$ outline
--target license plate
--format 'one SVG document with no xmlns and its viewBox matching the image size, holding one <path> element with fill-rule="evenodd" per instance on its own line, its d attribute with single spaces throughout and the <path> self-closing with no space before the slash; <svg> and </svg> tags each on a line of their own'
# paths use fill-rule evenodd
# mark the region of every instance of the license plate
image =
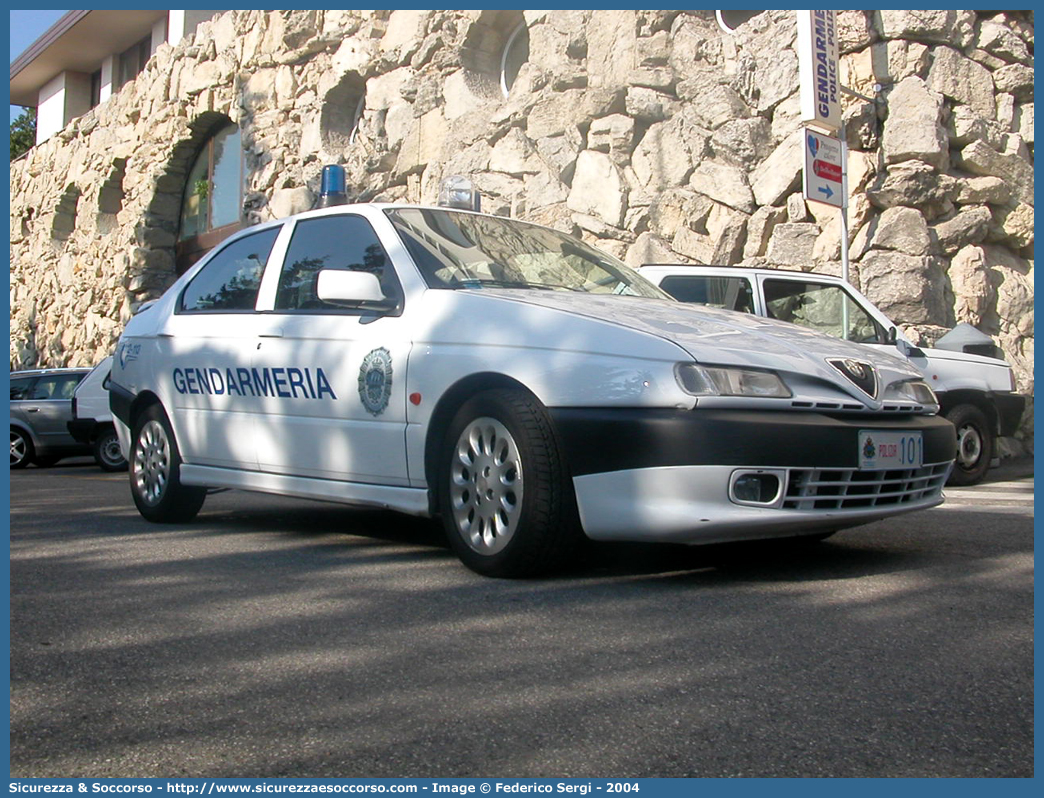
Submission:
<svg viewBox="0 0 1044 798">
<path fill-rule="evenodd" d="M 858 461 L 860 470 L 876 470 L 920 468 L 923 464 L 923 447 L 922 434 L 918 432 L 905 433 L 874 430 L 860 430 L 859 435 L 859 446 Z"/>
</svg>

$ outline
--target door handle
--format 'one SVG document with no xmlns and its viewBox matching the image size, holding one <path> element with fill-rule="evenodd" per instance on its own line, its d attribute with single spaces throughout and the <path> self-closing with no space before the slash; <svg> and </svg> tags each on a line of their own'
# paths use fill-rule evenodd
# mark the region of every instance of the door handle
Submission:
<svg viewBox="0 0 1044 798">
<path fill-rule="evenodd" d="M 265 333 L 261 333 L 259 337 L 264 338 L 282 338 L 284 334 L 282 329 L 276 329 Z"/>
<path fill-rule="evenodd" d="M 33 413 L 39 412 L 40 408 L 36 407 L 31 407 L 33 408 L 26 408 L 26 412 Z"/>
</svg>

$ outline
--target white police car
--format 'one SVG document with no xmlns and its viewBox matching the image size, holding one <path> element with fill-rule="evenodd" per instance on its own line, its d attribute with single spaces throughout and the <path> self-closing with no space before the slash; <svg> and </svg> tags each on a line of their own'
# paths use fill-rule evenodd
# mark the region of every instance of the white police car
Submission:
<svg viewBox="0 0 1044 798">
<path fill-rule="evenodd" d="M 938 504 L 955 451 L 954 428 L 936 414 L 936 399 L 918 372 L 901 359 L 782 322 L 677 303 L 617 260 L 567 235 L 520 221 L 445 208 L 367 204 L 326 208 L 251 228 L 225 241 L 129 323 L 117 349 L 109 393 L 137 507 L 152 522 L 186 521 L 197 514 L 209 488 L 236 488 L 441 516 L 453 547 L 467 566 L 487 575 L 520 576 L 549 570 L 567 560 L 580 538 L 700 543 L 749 538 L 815 535 Z"/>
</svg>

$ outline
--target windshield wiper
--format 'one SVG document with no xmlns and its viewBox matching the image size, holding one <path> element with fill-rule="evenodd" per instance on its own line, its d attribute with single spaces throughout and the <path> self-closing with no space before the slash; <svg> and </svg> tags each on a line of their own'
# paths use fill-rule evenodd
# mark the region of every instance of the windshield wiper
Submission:
<svg viewBox="0 0 1044 798">
<path fill-rule="evenodd" d="M 533 283 L 522 281 L 517 281 L 490 279 L 466 279 L 456 280 L 453 287 L 458 288 L 480 288 L 485 287 L 531 289 L 540 290 L 549 290 L 562 289 L 570 291 L 580 291 L 584 289 L 555 284 Z"/>
</svg>

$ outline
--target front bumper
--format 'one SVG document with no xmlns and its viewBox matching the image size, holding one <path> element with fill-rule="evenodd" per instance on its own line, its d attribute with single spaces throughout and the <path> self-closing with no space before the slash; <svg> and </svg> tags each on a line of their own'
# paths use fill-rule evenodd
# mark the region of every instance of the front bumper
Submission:
<svg viewBox="0 0 1044 798">
<path fill-rule="evenodd" d="M 939 417 L 828 416 L 816 413 L 707 410 L 684 411 L 659 410 L 559 409 L 551 411 L 571 470 L 582 525 L 589 538 L 605 540 L 638 540 L 700 543 L 806 534 L 851 526 L 939 504 L 955 452 L 956 438 L 952 424 Z M 858 431 L 867 430 L 921 432 L 924 448 L 923 468 L 867 472 L 859 469 Z M 779 481 L 780 491 L 770 504 L 755 506 L 730 499 L 730 488 L 737 472 L 772 474 Z"/>
</svg>

